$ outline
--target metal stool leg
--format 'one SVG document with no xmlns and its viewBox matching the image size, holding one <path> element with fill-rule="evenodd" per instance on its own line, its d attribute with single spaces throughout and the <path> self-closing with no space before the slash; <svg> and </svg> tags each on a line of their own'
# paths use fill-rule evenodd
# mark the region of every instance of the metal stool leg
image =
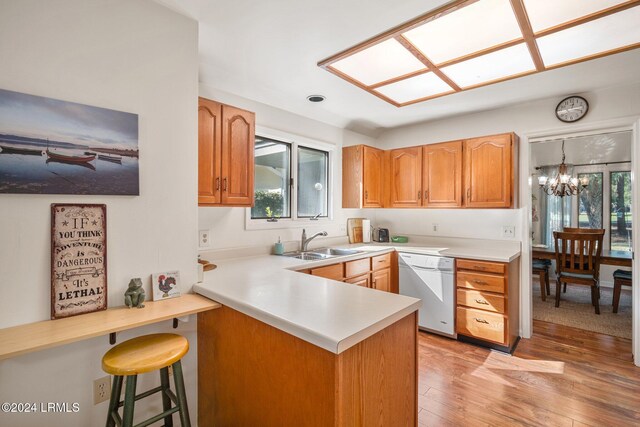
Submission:
<svg viewBox="0 0 640 427">
<path fill-rule="evenodd" d="M 119 400 L 121 392 L 123 377 L 121 376 L 114 376 L 109 405 L 107 418 L 106 427 L 115 427 L 116 423 L 114 418 L 113 413 L 118 411 Z"/>
<path fill-rule="evenodd" d="M 191 427 L 186 396 L 184 384 L 183 374 L 181 365 L 181 361 L 178 361 L 171 366 L 173 366 L 174 380 L 176 391 L 180 415 L 180 418 L 182 427 Z"/>
<path fill-rule="evenodd" d="M 163 411 L 171 410 L 171 401 L 170 397 L 166 393 L 166 391 L 170 390 L 170 385 L 169 378 L 168 367 L 160 369 L 160 375 L 162 391 Z M 164 418 L 164 427 L 173 427 L 173 422 L 172 413 Z"/>
<path fill-rule="evenodd" d="M 137 375 L 127 376 L 126 382 L 125 395 L 123 413 L 123 420 L 122 427 L 132 427 L 133 425 L 134 408 L 135 402 L 135 398 L 137 379 Z"/>
</svg>

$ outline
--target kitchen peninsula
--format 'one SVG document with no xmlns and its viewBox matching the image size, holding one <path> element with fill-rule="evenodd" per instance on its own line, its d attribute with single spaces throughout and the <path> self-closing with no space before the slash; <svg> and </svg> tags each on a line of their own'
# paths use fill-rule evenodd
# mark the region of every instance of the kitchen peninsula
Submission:
<svg viewBox="0 0 640 427">
<path fill-rule="evenodd" d="M 248 425 L 299 425 L 312 423 L 316 425 L 417 425 L 417 335 L 416 312 L 420 305 L 420 300 L 304 274 L 292 270 L 323 264 L 284 257 L 260 256 L 217 261 L 218 269 L 205 273 L 205 282 L 194 287 L 195 291 L 223 304 L 222 308 L 198 317 L 199 423 L 205 425 Z M 389 253 L 392 248 L 377 249 L 376 254 Z"/>
</svg>

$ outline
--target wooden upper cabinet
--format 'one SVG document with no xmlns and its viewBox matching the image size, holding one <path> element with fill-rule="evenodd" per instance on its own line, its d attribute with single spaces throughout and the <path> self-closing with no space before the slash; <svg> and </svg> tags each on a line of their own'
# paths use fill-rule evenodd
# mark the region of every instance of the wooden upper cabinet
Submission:
<svg viewBox="0 0 640 427">
<path fill-rule="evenodd" d="M 420 207 L 422 204 L 422 146 L 391 150 L 389 163 L 390 183 L 390 207 Z"/>
<path fill-rule="evenodd" d="M 222 105 L 214 101 L 200 98 L 198 105 L 198 200 L 199 204 L 221 204 L 221 125 Z"/>
<path fill-rule="evenodd" d="M 342 153 L 342 169 L 343 181 L 342 204 L 342 208 L 375 208 L 383 206 L 383 186 L 382 173 L 384 165 L 384 151 L 372 147 L 361 145 L 344 147 Z"/>
<path fill-rule="evenodd" d="M 508 208 L 513 206 L 513 156 L 515 135 L 510 134 L 497 135 L 471 139 L 465 141 L 464 175 L 465 179 L 465 206 L 472 208 Z"/>
<path fill-rule="evenodd" d="M 255 136 L 255 117 L 254 113 L 224 105 L 223 109 L 222 148 L 222 200 L 223 204 L 238 206 L 252 206 L 254 199 L 254 158 Z"/>
<path fill-rule="evenodd" d="M 254 162 L 255 130 L 255 114 L 250 112 L 199 97 L 199 124 L 198 199 L 199 205 L 204 206 L 224 205 L 229 206 L 252 206 L 254 199 Z"/>
<path fill-rule="evenodd" d="M 423 178 L 422 191 L 423 189 L 423 206 L 428 207 L 461 207 L 463 199 L 462 192 L 463 141 L 455 141 L 443 143 L 427 145 L 423 147 L 423 166 L 422 170 Z"/>
</svg>

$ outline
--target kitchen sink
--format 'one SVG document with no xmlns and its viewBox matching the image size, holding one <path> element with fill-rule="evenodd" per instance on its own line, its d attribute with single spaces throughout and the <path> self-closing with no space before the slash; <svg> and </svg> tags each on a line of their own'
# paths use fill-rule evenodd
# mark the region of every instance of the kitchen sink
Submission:
<svg viewBox="0 0 640 427">
<path fill-rule="evenodd" d="M 320 249 L 316 249 L 303 252 L 298 251 L 294 252 L 285 253 L 284 256 L 289 257 L 295 258 L 303 260 L 321 260 L 335 257 L 352 255 L 364 252 L 364 251 L 352 249 L 332 248 L 322 248 Z"/>
<path fill-rule="evenodd" d="M 321 260 L 333 257 L 332 255 L 322 254 L 323 253 L 305 252 L 291 252 L 283 254 L 283 256 L 304 260 Z"/>
<path fill-rule="evenodd" d="M 352 249 L 340 248 L 323 248 L 319 249 L 315 249 L 310 252 L 318 254 L 328 255 L 333 256 L 343 256 L 352 255 L 364 252 L 364 251 Z"/>
</svg>

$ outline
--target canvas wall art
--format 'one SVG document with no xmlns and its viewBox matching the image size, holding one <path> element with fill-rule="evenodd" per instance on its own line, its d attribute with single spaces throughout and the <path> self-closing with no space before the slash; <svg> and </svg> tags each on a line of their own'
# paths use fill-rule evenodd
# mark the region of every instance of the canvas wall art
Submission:
<svg viewBox="0 0 640 427">
<path fill-rule="evenodd" d="M 139 184 L 138 115 L 134 114 L 0 89 L 0 193 L 39 194 L 124 195 L 139 195 Z"/>
<path fill-rule="evenodd" d="M 180 282 L 179 271 L 170 271 L 172 272 L 167 272 L 152 274 L 152 288 L 153 300 L 156 301 L 180 296 Z"/>
</svg>

